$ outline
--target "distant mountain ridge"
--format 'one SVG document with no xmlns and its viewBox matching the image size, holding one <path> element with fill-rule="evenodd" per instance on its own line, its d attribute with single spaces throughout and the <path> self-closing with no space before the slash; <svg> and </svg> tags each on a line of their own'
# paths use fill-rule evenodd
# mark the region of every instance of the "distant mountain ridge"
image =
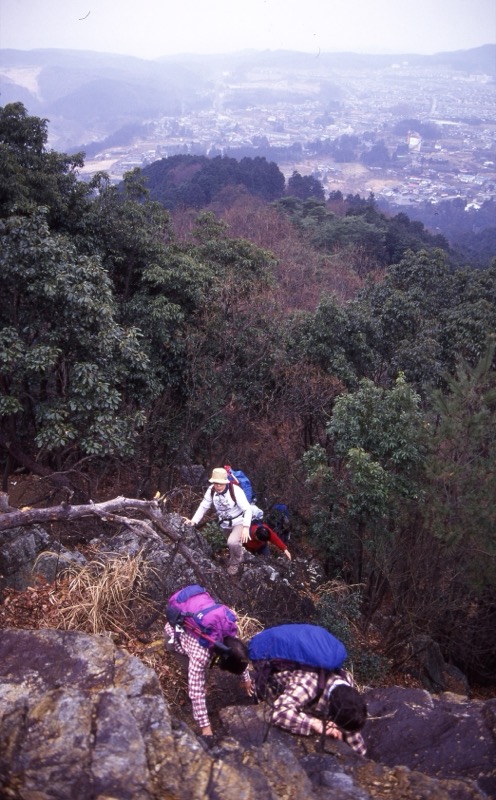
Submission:
<svg viewBox="0 0 496 800">
<path fill-rule="evenodd" d="M 289 51 L 244 51 L 232 54 L 198 56 L 190 54 L 169 56 L 154 60 L 90 51 L 42 49 L 28 51 L 0 49 L 0 104 L 22 101 L 30 114 L 48 118 L 51 144 L 55 149 L 66 150 L 77 148 L 94 141 L 104 139 L 125 126 L 140 125 L 163 116 L 178 116 L 188 111 L 210 108 L 221 76 L 228 72 L 239 82 L 247 82 L 253 70 L 286 73 L 289 83 L 293 74 L 307 72 L 314 83 L 326 81 L 336 71 L 378 71 L 404 62 L 416 68 L 446 69 L 468 73 L 482 73 L 496 79 L 496 45 L 486 45 L 475 49 L 430 55 L 365 55 L 346 52 L 312 54 Z"/>
<path fill-rule="evenodd" d="M 407 53 L 397 54 L 363 54 L 346 51 L 307 53 L 298 51 L 272 50 L 259 51 L 247 50 L 232 54 L 223 54 L 206 56 L 189 54 L 163 57 L 157 60 L 163 63 L 172 61 L 192 65 L 196 63 L 207 64 L 215 64 L 219 67 L 226 68 L 243 64 L 259 66 L 263 65 L 291 69 L 296 67 L 313 66 L 317 61 L 326 66 L 342 69 L 382 69 L 394 63 L 406 61 L 412 65 L 423 66 L 444 66 L 451 69 L 469 72 L 482 72 L 496 79 L 496 44 L 488 44 L 480 47 L 467 50 L 444 52 L 428 55 Z"/>
<path fill-rule="evenodd" d="M 196 97 L 204 81 L 179 64 L 164 64 L 131 57 L 83 51 L 45 50 L 22 51 L 14 50 L 0 50 L 0 96 L 2 105 L 17 101 L 23 102 L 29 113 L 48 118 L 55 147 L 64 149 L 105 136 L 124 125 L 162 114 L 175 114 Z"/>
</svg>

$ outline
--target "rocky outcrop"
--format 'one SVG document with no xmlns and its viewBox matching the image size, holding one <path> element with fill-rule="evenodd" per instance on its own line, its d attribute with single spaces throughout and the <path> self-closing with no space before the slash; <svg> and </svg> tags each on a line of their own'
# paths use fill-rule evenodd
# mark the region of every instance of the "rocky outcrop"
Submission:
<svg viewBox="0 0 496 800">
<path fill-rule="evenodd" d="M 53 540 L 44 528 L 35 525 L 28 528 L 15 528 L 2 532 L 0 544 L 0 590 L 9 587 L 21 591 L 33 584 L 35 574 L 40 575 L 49 582 L 54 581 L 57 576 L 67 565 L 76 562 L 81 563 L 85 560 L 82 555 L 76 551 L 70 551 L 58 542 Z"/>
<path fill-rule="evenodd" d="M 405 765 L 411 769 L 442 778 L 466 778 L 472 780 L 491 797 L 496 797 L 496 698 L 485 701 L 472 700 L 465 696 L 448 693 L 433 695 L 424 690 L 393 687 L 368 690 L 366 697 L 370 720 L 366 723 L 369 746 L 368 755 L 374 760 L 390 766 Z"/>
<path fill-rule="evenodd" d="M 0 796 L 17 800 L 174 800 L 239 798 L 243 800 L 367 800 L 374 798 L 453 800 L 479 800 L 496 796 L 496 752 L 495 737 L 496 701 L 478 702 L 461 695 L 443 693 L 435 696 L 420 689 L 370 689 L 366 695 L 370 715 L 364 733 L 368 748 L 368 758 L 358 757 L 348 746 L 330 739 L 321 743 L 317 737 L 294 737 L 270 725 L 270 708 L 245 703 L 227 687 L 233 676 L 213 675 L 219 697 L 221 731 L 210 750 L 187 725 L 171 714 L 156 674 L 106 637 L 61 630 L 4 630 L 0 631 Z M 295 587 L 322 583 L 323 577 L 304 559 L 248 557 L 237 579 L 227 580 L 222 559 L 214 559 L 210 546 L 201 532 L 182 526 L 181 518 L 168 514 L 165 538 L 143 527 L 131 530 L 127 525 L 111 538 L 103 531 L 94 543 L 104 552 L 140 556 L 153 567 L 147 589 L 160 614 L 165 599 L 181 585 L 203 581 L 220 600 L 268 625 L 291 620 L 312 620 L 314 605 Z M 47 569 L 61 570 L 60 552 L 51 557 L 52 544 L 43 529 L 32 526 L 3 534 L 0 565 L 9 586 L 32 582 L 32 564 L 42 550 Z M 431 642 L 418 641 L 415 653 L 419 672 L 438 682 L 446 670 Z M 66 557 L 83 557 L 76 551 Z"/>
<path fill-rule="evenodd" d="M 409 664 L 411 674 L 420 679 L 424 687 L 434 693 L 449 691 L 459 694 L 469 694 L 468 682 L 464 674 L 454 665 L 446 663 L 442 654 L 439 644 L 427 635 L 418 635 L 409 645 Z"/>
<path fill-rule="evenodd" d="M 211 777 L 211 759 L 191 732 L 172 722 L 155 673 L 137 659 L 116 648 L 110 639 L 68 631 L 46 630 L 35 631 L 7 630 L 0 637 L 0 710 L 0 793 L 2 797 L 72 800 L 103 797 L 121 800 L 146 800 L 150 798 L 188 798 L 205 796 Z"/>
<path fill-rule="evenodd" d="M 369 692 L 370 719 L 365 730 L 370 756 L 362 759 L 343 744 L 329 739 L 320 751 L 318 737 L 294 737 L 270 726 L 270 711 L 264 704 L 228 707 L 222 713 L 227 735 L 209 751 L 188 727 L 171 717 L 156 675 L 138 659 L 117 648 L 109 638 L 81 633 L 46 629 L 34 631 L 4 630 L 0 638 L 0 796 L 17 800 L 110 800 L 176 800 L 241 798 L 248 800 L 367 800 L 380 797 L 443 800 L 481 800 L 490 795 L 489 759 L 495 764 L 494 709 L 492 702 L 469 707 L 468 702 L 447 698 L 441 707 L 425 692 L 394 689 Z M 485 781 L 486 795 L 474 775 L 480 769 Z M 457 768 L 464 747 L 472 756 Z M 435 755 L 442 741 L 446 763 Z M 476 739 L 484 741 L 477 754 Z"/>
<path fill-rule="evenodd" d="M 212 548 L 201 531 L 182 524 L 180 518 L 173 521 L 181 532 L 182 552 L 174 542 L 163 542 L 132 530 L 123 530 L 108 540 L 93 540 L 92 545 L 104 545 L 106 551 L 129 557 L 139 555 L 152 567 L 147 592 L 162 610 L 165 600 L 181 586 L 196 583 L 208 586 L 208 590 L 222 602 L 242 613 L 254 616 L 266 626 L 297 619 L 311 619 L 316 610 L 313 604 L 296 589 L 303 585 L 311 585 L 314 577 L 316 585 L 324 579 L 319 576 L 316 562 L 297 558 L 290 562 L 280 553 L 269 558 L 256 557 L 246 553 L 241 573 L 235 579 L 227 580 L 225 563 L 213 557 Z M 186 551 L 190 554 L 189 562 L 184 555 Z"/>
</svg>

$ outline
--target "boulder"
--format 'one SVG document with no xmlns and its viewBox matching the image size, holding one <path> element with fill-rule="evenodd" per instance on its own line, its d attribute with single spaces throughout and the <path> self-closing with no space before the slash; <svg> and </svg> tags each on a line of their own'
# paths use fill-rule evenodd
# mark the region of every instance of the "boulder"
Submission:
<svg viewBox="0 0 496 800">
<path fill-rule="evenodd" d="M 364 800 L 381 797 L 442 800 L 481 800 L 496 796 L 495 767 L 496 700 L 474 702 L 466 696 L 392 687 L 366 691 L 369 714 L 364 733 L 368 748 L 367 759 L 359 756 L 343 743 L 312 737 L 294 737 L 270 725 L 270 710 L 263 704 L 255 706 L 232 689 L 232 677 L 214 669 L 210 675 L 217 691 L 216 742 L 209 750 L 184 721 L 192 717 L 177 707 L 178 719 L 171 714 L 155 673 L 108 638 L 68 630 L 0 630 L 0 796 L 20 800 L 105 800 L 171 800 L 238 797 L 248 800 Z M 222 560 L 213 560 L 211 547 L 201 532 L 184 525 L 180 516 L 170 515 L 180 538 L 176 541 L 125 528 L 115 536 L 95 540 L 105 551 L 129 555 L 140 553 L 151 566 L 149 593 L 156 602 L 158 619 L 165 599 L 180 586 L 203 581 L 223 602 L 267 624 L 312 619 L 315 610 L 293 587 L 306 585 L 309 573 L 318 584 L 323 578 L 296 557 L 291 563 L 281 556 L 247 559 L 238 577 L 227 580 Z M 4 537 L 0 564 L 18 589 L 21 571 L 29 584 L 37 554 L 51 548 L 48 535 L 36 527 Z M 437 658 L 428 662 L 430 679 L 444 667 Z M 432 647 L 418 647 L 417 653 L 433 653 Z"/>
<path fill-rule="evenodd" d="M 188 549 L 196 569 L 184 557 L 175 542 L 151 538 L 134 530 L 125 529 L 108 540 L 94 540 L 92 544 L 103 546 L 106 552 L 113 552 L 132 557 L 139 553 L 151 568 L 145 588 L 152 599 L 157 602 L 157 607 L 163 609 L 165 599 L 180 587 L 195 583 L 208 586 L 210 592 L 222 602 L 237 610 L 257 618 L 264 624 L 275 624 L 288 621 L 309 621 L 315 615 L 315 608 L 310 601 L 295 590 L 295 586 L 303 585 L 307 575 L 307 564 L 301 560 L 295 559 L 290 563 L 279 551 L 266 558 L 256 558 L 247 554 L 240 572 L 236 578 L 226 578 L 226 559 L 213 559 L 212 547 L 200 530 L 182 525 L 179 517 L 176 524 L 181 537 L 180 542 Z"/>
<path fill-rule="evenodd" d="M 222 721 L 235 741 L 246 749 L 265 747 L 291 752 L 291 762 L 295 759 L 310 780 L 313 795 L 301 789 L 301 796 L 310 797 L 316 796 L 321 800 L 365 800 L 369 798 L 393 798 L 397 800 L 478 800 L 496 797 L 487 781 L 484 792 L 476 778 L 466 777 L 478 772 L 474 762 L 473 769 L 456 771 L 449 757 L 449 743 L 452 735 L 454 745 L 457 735 L 456 724 L 445 732 L 447 764 L 438 763 L 434 769 L 429 759 L 415 761 L 406 755 L 403 759 L 381 759 L 377 755 L 381 734 L 376 742 L 377 720 L 369 718 L 363 731 L 368 750 L 366 759 L 358 755 L 344 743 L 331 739 L 321 741 L 321 737 L 306 737 L 294 736 L 270 725 L 270 708 L 264 703 L 247 708 L 231 707 L 221 711 Z M 383 689 L 386 696 L 390 693 L 401 705 L 403 689 Z M 393 752 L 396 744 L 395 731 L 389 738 L 384 730 L 385 742 Z M 424 751 L 428 755 L 430 740 L 428 726 L 424 726 Z M 479 760 L 479 765 L 489 766 L 484 755 Z M 490 732 L 486 731 L 487 746 L 490 750 Z M 492 751 L 494 760 L 495 751 L 493 742 Z"/>
<path fill-rule="evenodd" d="M 460 694 L 469 694 L 469 686 L 466 676 L 455 666 L 445 661 L 439 644 L 427 635 L 418 635 L 411 643 L 409 657 L 406 662 L 412 675 L 419 678 L 423 686 L 431 692 L 441 692 L 450 691 Z"/>
<path fill-rule="evenodd" d="M 296 737 L 270 725 L 270 709 L 264 704 L 225 707 L 222 712 L 225 734 L 209 749 L 186 724 L 172 717 L 154 671 L 103 636 L 49 629 L 28 631 L 7 629 L 0 636 L 0 796 L 14 800 L 166 800 L 218 800 L 237 797 L 244 800 L 370 800 L 382 797 L 429 800 L 484 800 L 487 796 L 470 776 L 479 764 L 490 789 L 488 763 L 492 752 L 494 764 L 493 705 L 474 710 L 484 718 L 463 729 L 465 743 L 471 748 L 476 731 L 485 738 L 478 762 L 475 754 L 458 769 L 450 753 L 455 750 L 465 718 L 473 709 L 446 697 L 447 706 L 438 707 L 426 692 L 410 695 L 407 690 L 389 689 L 370 695 L 371 718 L 364 729 L 370 757 L 360 757 L 345 744 L 331 739 L 321 743 L 319 737 Z M 390 715 L 399 706 L 408 708 L 421 727 L 408 748 L 399 738 L 399 714 Z M 446 765 L 432 753 L 442 741 Z M 404 718 L 403 736 L 409 720 Z"/>
<path fill-rule="evenodd" d="M 0 545 L 0 589 L 8 587 L 21 591 L 33 583 L 33 568 L 37 558 L 41 552 L 49 548 L 51 541 L 49 534 L 41 526 L 32 526 L 28 528 L 13 528 L 2 533 Z"/>
<path fill-rule="evenodd" d="M 87 560 L 78 550 L 70 550 L 57 540 L 53 539 L 43 527 L 34 525 L 27 528 L 15 528 L 2 532 L 0 546 L 0 589 L 11 588 L 21 591 L 33 585 L 36 576 L 40 576 L 46 581 L 51 583 L 69 566 L 73 564 L 84 564 Z"/>
<path fill-rule="evenodd" d="M 470 779 L 490 797 L 496 797 L 496 698 L 485 701 L 470 700 L 467 696 L 445 693 L 433 695 L 423 689 L 408 689 L 393 687 L 368 690 L 366 695 L 369 717 L 367 724 L 368 755 L 376 761 L 392 766 L 402 765 L 435 777 Z"/>
<path fill-rule="evenodd" d="M 44 629 L 35 631 L 5 630 L 0 638 L 0 796 L 8 798 L 35 798 L 39 800 L 84 800 L 88 798 L 115 798 L 119 800 L 147 800 L 166 797 L 181 800 L 205 796 L 211 780 L 212 761 L 192 731 L 172 721 L 156 674 L 137 659 L 116 648 L 109 638 L 75 632 Z"/>
</svg>

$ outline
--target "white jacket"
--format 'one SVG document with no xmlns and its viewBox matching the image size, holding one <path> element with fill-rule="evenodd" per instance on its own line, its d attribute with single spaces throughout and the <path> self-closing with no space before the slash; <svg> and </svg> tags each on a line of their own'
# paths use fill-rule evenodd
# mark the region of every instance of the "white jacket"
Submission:
<svg viewBox="0 0 496 800">
<path fill-rule="evenodd" d="M 232 498 L 227 484 L 224 491 L 220 494 L 215 491 L 212 486 L 209 486 L 197 510 L 190 521 L 194 524 L 198 524 L 213 505 L 215 509 L 219 522 L 222 528 L 228 530 L 232 527 L 241 524 L 245 527 L 250 527 L 252 518 L 252 508 L 243 491 L 239 485 L 232 484 L 234 492 L 235 502 Z"/>
</svg>

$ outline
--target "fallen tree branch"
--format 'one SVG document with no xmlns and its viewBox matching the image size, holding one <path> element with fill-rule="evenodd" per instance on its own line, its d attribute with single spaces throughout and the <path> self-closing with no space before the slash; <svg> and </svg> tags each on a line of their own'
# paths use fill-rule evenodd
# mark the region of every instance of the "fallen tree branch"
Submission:
<svg viewBox="0 0 496 800">
<path fill-rule="evenodd" d="M 156 501 L 137 501 L 146 503 L 146 507 L 141 507 L 140 509 L 144 515 L 148 517 L 155 527 L 162 533 L 177 544 L 178 551 L 189 564 L 200 582 L 204 582 L 205 577 L 202 571 L 198 569 L 197 560 L 191 553 L 189 549 L 181 540 L 181 536 L 177 531 L 171 520 L 166 518 L 160 509 Z M 147 537 L 158 539 L 162 542 L 162 539 L 148 522 L 114 515 L 110 515 L 113 517 L 108 521 L 117 521 L 121 524 L 133 529 L 138 528 L 139 532 L 144 533 Z M 104 518 L 109 519 L 108 512 Z"/>
<path fill-rule="evenodd" d="M 91 502 L 83 505 L 71 505 L 64 502 L 57 506 L 46 508 L 35 508 L 27 507 L 23 509 L 10 510 L 5 513 L 0 513 L 0 532 L 13 528 L 58 521 L 69 521 L 78 520 L 90 516 L 98 516 L 104 519 L 106 514 L 118 513 L 126 510 L 137 511 L 144 510 L 150 506 L 156 506 L 158 511 L 158 505 L 156 501 L 148 501 L 118 497 L 111 500 L 96 504 Z M 3 497 L 0 506 L 5 507 L 4 503 L 5 493 Z M 8 507 L 8 498 L 6 503 Z"/>
<path fill-rule="evenodd" d="M 153 528 L 156 528 L 169 539 L 177 544 L 178 550 L 187 562 L 200 582 L 204 581 L 204 575 L 198 567 L 197 561 L 186 545 L 182 542 L 177 523 L 173 521 L 173 515 L 164 515 L 157 500 L 140 500 L 132 498 L 118 497 L 106 502 L 72 506 L 66 503 L 48 508 L 36 508 L 12 509 L 8 503 L 8 496 L 4 493 L 0 493 L 0 532 L 16 528 L 51 522 L 68 522 L 92 516 L 111 523 L 117 523 L 136 530 L 151 538 L 164 540 Z M 129 511 L 142 513 L 150 522 L 121 515 Z"/>
</svg>

